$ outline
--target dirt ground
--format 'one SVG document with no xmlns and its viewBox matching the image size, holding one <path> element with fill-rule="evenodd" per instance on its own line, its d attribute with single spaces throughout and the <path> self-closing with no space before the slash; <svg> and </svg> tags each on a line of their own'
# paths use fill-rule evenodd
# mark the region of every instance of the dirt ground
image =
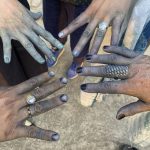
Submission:
<svg viewBox="0 0 150 150">
<path fill-rule="evenodd" d="M 85 78 L 78 77 L 77 79 L 70 81 L 67 87 L 59 91 L 59 93 L 67 93 L 69 96 L 69 101 L 68 103 L 45 114 L 34 118 L 36 125 L 46 129 L 50 129 L 60 133 L 61 137 L 59 142 L 47 142 L 38 140 L 21 138 L 23 139 L 15 140 L 10 142 L 0 143 L 0 150 L 60 150 L 118 150 L 120 143 L 126 143 L 130 144 L 129 137 L 128 127 L 129 119 L 126 119 L 122 121 L 117 121 L 115 118 L 117 110 L 122 106 L 128 103 L 132 98 L 127 96 L 121 95 L 106 95 L 101 103 L 95 103 L 93 107 L 86 108 L 81 105 L 79 101 L 79 94 L 80 92 L 79 87 L 82 82 Z M 65 49 L 65 53 L 64 53 L 56 67 L 51 69 L 56 72 L 56 77 L 61 77 L 65 75 L 67 69 L 71 63 L 72 58 L 68 44 Z M 146 150 L 146 148 L 142 149 Z"/>
</svg>

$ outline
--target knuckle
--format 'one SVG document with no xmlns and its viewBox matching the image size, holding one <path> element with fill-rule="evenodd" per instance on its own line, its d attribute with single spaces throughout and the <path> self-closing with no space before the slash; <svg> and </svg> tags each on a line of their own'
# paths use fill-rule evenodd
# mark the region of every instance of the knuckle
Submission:
<svg viewBox="0 0 150 150">
<path fill-rule="evenodd" d="M 25 48 L 28 49 L 33 48 L 33 47 L 32 43 L 28 42 L 25 42 L 24 45 Z"/>
<path fill-rule="evenodd" d="M 103 90 L 108 90 L 106 91 L 111 92 L 112 88 L 111 89 L 111 84 L 107 82 L 103 84 Z"/>
<path fill-rule="evenodd" d="M 27 133 L 28 137 L 36 137 L 36 129 L 35 128 L 31 126 L 31 127 L 27 129 Z"/>
<path fill-rule="evenodd" d="M 46 39 L 51 38 L 50 34 L 46 31 L 40 31 L 44 34 L 43 35 Z"/>
<path fill-rule="evenodd" d="M 44 91 L 42 88 L 37 88 L 39 89 L 35 89 L 32 93 L 32 95 L 34 95 L 36 97 L 41 97 L 43 95 Z"/>
<path fill-rule="evenodd" d="M 34 112 L 37 113 L 38 113 L 42 112 L 43 108 L 42 105 L 41 105 L 38 103 L 37 103 L 33 106 L 34 108 Z"/>
<path fill-rule="evenodd" d="M 29 82 L 29 83 L 31 87 L 33 86 L 37 86 L 39 82 L 38 79 L 39 78 L 34 77 L 36 78 L 32 78 Z"/>
<path fill-rule="evenodd" d="M 117 60 L 117 56 L 113 54 L 113 55 L 110 56 L 110 60 L 111 62 L 115 62 Z"/>
<path fill-rule="evenodd" d="M 92 31 L 90 29 L 86 29 L 83 33 L 83 36 L 86 37 L 90 37 L 92 35 Z"/>
<path fill-rule="evenodd" d="M 38 45 L 42 47 L 45 47 L 45 42 L 39 38 L 38 41 Z"/>
</svg>

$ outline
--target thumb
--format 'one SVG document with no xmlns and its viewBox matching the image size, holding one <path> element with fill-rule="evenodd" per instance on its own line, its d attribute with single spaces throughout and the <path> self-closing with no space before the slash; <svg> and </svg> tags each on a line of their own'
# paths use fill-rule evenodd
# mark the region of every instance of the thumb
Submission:
<svg viewBox="0 0 150 150">
<path fill-rule="evenodd" d="M 136 101 L 138 102 L 134 102 L 127 105 L 119 109 L 119 110 L 116 117 L 119 121 L 120 120 L 126 117 L 135 115 L 135 114 L 143 112 L 150 111 L 150 104 L 146 103 L 141 100 Z"/>
</svg>

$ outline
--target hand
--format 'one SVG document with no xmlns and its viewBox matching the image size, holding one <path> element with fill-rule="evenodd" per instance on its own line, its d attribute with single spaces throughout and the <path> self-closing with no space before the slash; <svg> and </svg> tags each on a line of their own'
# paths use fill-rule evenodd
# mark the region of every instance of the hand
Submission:
<svg viewBox="0 0 150 150">
<path fill-rule="evenodd" d="M 13 39 L 19 41 L 31 56 L 38 62 L 42 64 L 46 61 L 45 60 L 36 50 L 33 45 L 33 44 L 39 48 L 49 59 L 54 59 L 53 55 L 51 51 L 46 45 L 44 41 L 40 38 L 40 36 L 42 37 L 53 45 L 62 50 L 63 46 L 63 45 L 53 37 L 50 33 L 46 31 L 35 22 L 35 20 L 41 17 L 41 13 L 39 13 L 35 14 L 26 9 L 23 5 L 18 2 L 18 0 L 1 0 L 0 5 L 0 37 L 2 38 L 4 55 L 4 62 L 6 63 L 10 63 L 11 59 L 11 40 Z"/>
<path fill-rule="evenodd" d="M 141 112 L 150 111 L 150 91 L 149 93 L 150 85 L 150 57 L 137 53 L 126 48 L 112 46 L 108 47 L 105 47 L 105 51 L 112 54 L 96 55 L 89 55 L 87 56 L 87 60 L 92 63 L 96 63 L 105 64 L 107 65 L 102 65 L 95 67 L 88 67 L 78 68 L 77 71 L 80 75 L 85 76 L 89 76 L 104 77 L 122 79 L 122 80 L 110 81 L 106 81 L 99 83 L 95 84 L 89 83 L 91 84 L 85 84 L 81 86 L 81 89 L 86 92 L 93 93 L 99 93 L 120 94 L 124 94 L 136 97 L 140 99 L 136 102 L 130 104 L 123 107 L 119 110 L 117 115 L 117 119 L 121 119 L 125 117 L 134 115 Z"/>
<path fill-rule="evenodd" d="M 144 28 L 150 20 L 150 4 L 149 0 L 139 0 L 136 4 L 133 10 L 132 15 L 129 22 L 127 30 L 125 35 L 124 42 L 123 42 L 126 47 L 128 47 L 128 48 L 133 50 L 134 49 L 141 34 Z"/>
<path fill-rule="evenodd" d="M 59 37 L 63 38 L 64 37 L 71 33 L 83 25 L 87 23 L 88 23 L 88 25 L 81 37 L 78 43 L 74 49 L 73 54 L 76 58 L 78 56 L 86 44 L 92 36 L 94 33 L 95 29 L 99 26 L 99 27 L 96 34 L 91 51 L 92 54 L 96 54 L 98 51 L 105 35 L 107 28 L 111 23 L 112 25 L 112 37 L 111 44 L 114 45 L 118 45 L 121 32 L 122 34 L 125 29 L 123 28 L 125 28 L 128 21 L 128 18 L 130 14 L 130 8 L 132 11 L 132 9 L 134 5 L 137 0 L 122 0 L 120 3 L 120 0 L 94 0 L 87 10 L 84 12 L 78 17 L 67 27 L 62 31 L 59 33 Z"/>
<path fill-rule="evenodd" d="M 49 98 L 43 101 L 39 101 L 42 99 L 53 93 L 66 85 L 67 81 L 65 78 L 62 78 L 45 85 L 43 85 L 43 83 L 48 82 L 51 78 L 48 77 L 47 73 L 43 73 L 45 74 L 40 75 L 20 84 L 16 86 L 5 88 L 0 88 L 0 118 L 1 122 L 0 135 L 0 142 L 11 140 L 18 138 L 25 137 L 35 138 L 43 140 L 52 141 L 57 141 L 59 138 L 59 134 L 55 132 L 49 130 L 45 130 L 38 127 L 36 127 L 33 123 L 30 127 L 25 125 L 26 120 L 30 119 L 31 116 L 35 116 L 50 110 L 67 102 L 68 98 L 66 95 L 61 95 L 54 97 L 50 99 Z M 34 103 L 33 99 L 37 101 Z M 29 105 L 29 102 L 30 102 L 31 105 Z M 38 87 L 40 88 L 35 88 Z M 29 98 L 30 95 L 30 100 Z"/>
</svg>

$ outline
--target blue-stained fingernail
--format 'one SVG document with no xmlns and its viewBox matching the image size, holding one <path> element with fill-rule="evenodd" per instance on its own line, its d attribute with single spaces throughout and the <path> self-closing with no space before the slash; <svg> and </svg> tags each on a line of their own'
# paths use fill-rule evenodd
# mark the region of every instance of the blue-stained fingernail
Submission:
<svg viewBox="0 0 150 150">
<path fill-rule="evenodd" d="M 81 85 L 81 90 L 85 91 L 87 86 L 88 85 L 85 84 Z"/>
<path fill-rule="evenodd" d="M 51 57 L 53 61 L 56 61 L 56 58 L 53 56 Z"/>
<path fill-rule="evenodd" d="M 103 49 L 106 50 L 111 46 L 104 46 Z"/>
<path fill-rule="evenodd" d="M 55 75 L 56 74 L 52 71 L 48 71 L 49 78 L 50 77 L 54 77 Z"/>
<path fill-rule="evenodd" d="M 68 82 L 69 81 L 65 78 L 60 78 L 60 82 L 64 84 L 67 84 Z"/>
<path fill-rule="evenodd" d="M 64 45 L 60 43 L 59 45 L 58 43 L 58 48 L 61 49 L 65 48 L 64 47 Z"/>
<path fill-rule="evenodd" d="M 75 50 L 73 52 L 73 56 L 76 57 L 78 57 L 80 53 L 79 51 Z"/>
<path fill-rule="evenodd" d="M 68 96 L 64 94 L 65 95 L 61 95 L 60 98 L 60 100 L 63 102 L 67 102 L 68 100 Z"/>
<path fill-rule="evenodd" d="M 11 63 L 10 62 L 10 58 L 8 56 L 4 56 L 4 62 L 7 64 Z"/>
<path fill-rule="evenodd" d="M 56 133 L 52 135 L 51 139 L 54 141 L 58 141 L 60 139 L 60 135 Z"/>
<path fill-rule="evenodd" d="M 59 38 L 62 38 L 64 35 L 63 31 L 62 33 L 61 31 L 58 35 Z"/>
</svg>

